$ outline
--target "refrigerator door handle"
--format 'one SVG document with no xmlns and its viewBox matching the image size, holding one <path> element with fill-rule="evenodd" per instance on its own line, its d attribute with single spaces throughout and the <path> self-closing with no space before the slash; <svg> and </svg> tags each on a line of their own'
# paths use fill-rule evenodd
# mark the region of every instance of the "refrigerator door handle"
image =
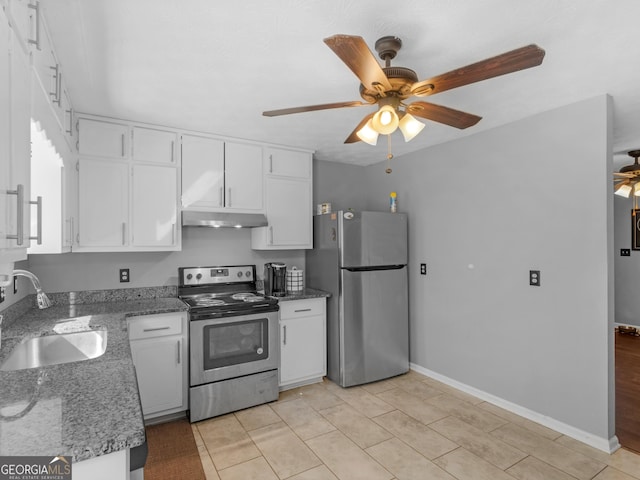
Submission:
<svg viewBox="0 0 640 480">
<path fill-rule="evenodd" d="M 343 267 L 343 269 L 352 272 L 378 271 L 383 270 L 396 270 L 401 269 L 407 267 L 403 263 L 398 265 L 386 265 L 378 266 L 356 267 Z"/>
</svg>

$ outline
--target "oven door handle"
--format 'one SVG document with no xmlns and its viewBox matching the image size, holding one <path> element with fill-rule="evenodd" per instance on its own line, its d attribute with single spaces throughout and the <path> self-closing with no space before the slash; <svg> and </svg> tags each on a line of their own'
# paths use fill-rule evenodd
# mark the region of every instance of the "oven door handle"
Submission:
<svg viewBox="0 0 640 480">
<path fill-rule="evenodd" d="M 283 345 L 286 345 L 287 341 L 287 327 L 285 324 L 283 327 Z"/>
<path fill-rule="evenodd" d="M 165 330 L 169 330 L 171 328 L 168 326 L 164 326 L 166 327 L 161 327 L 153 328 L 143 329 L 143 332 L 149 332 Z"/>
</svg>

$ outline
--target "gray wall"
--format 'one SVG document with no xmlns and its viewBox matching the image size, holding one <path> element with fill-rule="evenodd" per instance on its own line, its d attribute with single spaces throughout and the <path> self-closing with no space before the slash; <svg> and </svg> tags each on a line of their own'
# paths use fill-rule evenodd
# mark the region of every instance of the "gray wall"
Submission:
<svg viewBox="0 0 640 480">
<path fill-rule="evenodd" d="M 392 160 L 393 174 L 385 175 L 386 162 L 364 168 L 366 189 L 342 184 L 351 196 L 364 196 L 366 209 L 387 210 L 389 191 L 398 191 L 399 211 L 409 214 L 411 362 L 606 440 L 613 436 L 613 372 L 611 279 L 613 246 L 609 98 L 604 95 Z M 328 164 L 322 170 L 338 183 L 345 172 L 344 167 Z M 528 283 L 529 269 L 541 270 L 541 287 L 531 287 Z M 428 276 L 419 276 L 418 264 L 424 261 L 428 267 Z M 323 197 L 322 184 L 318 183 L 318 196 Z M 332 182 L 331 193 L 340 191 Z"/>
<path fill-rule="evenodd" d="M 633 206 L 633 200 L 614 196 L 615 228 L 615 246 L 614 250 L 615 262 L 615 321 L 619 324 L 640 326 L 640 251 L 632 251 L 629 257 L 620 256 L 620 248 L 631 248 L 631 210 Z M 625 164 L 632 163 L 631 157 Z"/>
<path fill-rule="evenodd" d="M 183 249 L 178 252 L 72 253 L 60 255 L 29 255 L 29 268 L 40 278 L 44 291 L 59 292 L 173 285 L 177 285 L 177 267 L 190 266 L 256 264 L 259 278 L 263 277 L 263 264 L 269 261 L 280 261 L 289 265 L 304 269 L 304 251 L 279 251 L 267 252 L 251 250 L 251 235 L 249 229 L 220 229 L 191 227 L 183 229 Z M 119 283 L 118 272 L 120 268 L 130 268 L 131 283 Z"/>
</svg>

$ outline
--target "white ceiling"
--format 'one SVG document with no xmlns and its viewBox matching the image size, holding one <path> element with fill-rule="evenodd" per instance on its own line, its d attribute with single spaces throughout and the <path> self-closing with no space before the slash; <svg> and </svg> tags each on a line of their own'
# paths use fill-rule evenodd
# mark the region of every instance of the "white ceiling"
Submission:
<svg viewBox="0 0 640 480">
<path fill-rule="evenodd" d="M 342 144 L 363 116 L 375 109 L 367 107 L 327 110 L 270 118 L 260 115 L 266 110 L 360 99 L 357 78 L 322 41 L 333 34 L 362 35 L 372 51 L 376 39 L 390 34 L 401 38 L 404 46 L 392 64 L 412 68 L 421 80 L 534 42 L 547 51 L 541 66 L 430 96 L 428 101 L 482 116 L 481 122 L 465 131 L 431 122 L 416 139 L 406 144 L 398 131 L 391 136 L 395 156 L 468 135 L 573 102 L 606 93 L 614 99 L 614 153 L 640 147 L 640 31 L 638 27 L 640 4 L 637 0 L 407 0 L 137 0 L 41 0 L 42 5 L 75 110 L 85 112 L 315 150 L 316 159 L 366 165 L 386 159 L 387 142 L 382 138 L 375 147 L 362 143 Z M 631 164 L 624 153 L 615 157 Z"/>
</svg>

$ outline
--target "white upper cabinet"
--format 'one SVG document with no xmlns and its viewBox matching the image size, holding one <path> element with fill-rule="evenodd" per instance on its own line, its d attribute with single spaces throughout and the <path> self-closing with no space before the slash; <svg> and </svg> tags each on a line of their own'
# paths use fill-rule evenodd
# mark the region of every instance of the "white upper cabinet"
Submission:
<svg viewBox="0 0 640 480">
<path fill-rule="evenodd" d="M 181 226 L 178 220 L 179 167 L 180 162 L 176 155 L 178 133 L 174 131 L 158 129 L 148 126 L 82 115 L 79 119 L 79 165 L 78 186 L 79 236 L 74 251 L 166 251 L 179 250 L 181 246 Z"/>
<path fill-rule="evenodd" d="M 262 147 L 258 145 L 227 142 L 218 139 L 202 136 L 182 135 L 182 209 L 222 211 L 263 212 L 263 180 Z"/>
<path fill-rule="evenodd" d="M 269 226 L 252 228 L 252 249 L 260 250 L 313 249 L 312 218 L 312 155 L 308 152 L 274 148 L 270 147 L 264 150 L 264 161 L 266 174 L 265 183 L 265 210 Z"/>
<path fill-rule="evenodd" d="M 156 163 L 175 164 L 177 160 L 177 133 L 163 130 L 134 126 L 132 130 L 132 157 L 135 162 L 149 162 Z"/>
<path fill-rule="evenodd" d="M 100 121 L 84 118 L 79 118 L 79 140 L 78 147 L 80 156 L 85 155 L 107 157 L 118 159 L 123 159 L 128 157 L 128 140 L 128 125 L 107 121 Z"/>
<path fill-rule="evenodd" d="M 230 209 L 239 210 L 248 210 L 263 211 L 263 178 L 262 147 L 256 145 L 225 142 L 225 206 Z"/>
<path fill-rule="evenodd" d="M 224 207 L 224 142 L 216 139 L 190 135 L 182 135 L 182 208 L 187 209 L 196 207 L 201 208 L 218 209 Z"/>
<path fill-rule="evenodd" d="M 11 27 L 16 34 L 18 40 L 26 50 L 31 45 L 37 45 L 38 41 L 38 18 L 37 18 L 39 6 L 37 3 L 30 0 L 8 0 L 7 10 L 6 11 Z"/>
</svg>

